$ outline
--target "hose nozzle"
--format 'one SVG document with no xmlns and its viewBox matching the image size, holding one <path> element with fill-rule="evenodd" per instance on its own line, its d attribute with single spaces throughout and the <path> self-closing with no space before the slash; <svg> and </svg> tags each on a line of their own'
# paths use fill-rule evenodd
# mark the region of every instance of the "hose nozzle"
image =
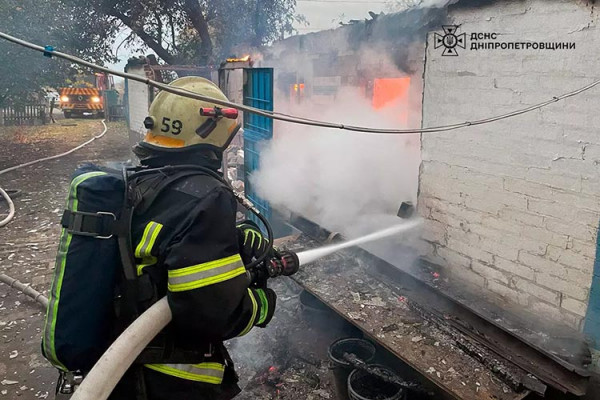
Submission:
<svg viewBox="0 0 600 400">
<path fill-rule="evenodd" d="M 279 251 L 274 258 L 270 259 L 267 265 L 268 273 L 271 278 L 283 275 L 284 276 L 290 276 L 294 274 L 298 271 L 299 267 L 299 261 L 298 257 L 294 252 L 288 251 Z"/>
<path fill-rule="evenodd" d="M 256 267 L 248 270 L 248 275 L 251 283 L 256 284 L 265 283 L 267 279 L 282 276 L 290 276 L 296 273 L 299 269 L 300 263 L 297 254 L 291 251 L 276 251 L 275 256 L 260 264 Z"/>
<path fill-rule="evenodd" d="M 278 253 L 280 254 L 280 259 L 282 267 L 282 275 L 286 276 L 290 276 L 298 272 L 300 264 L 297 254 L 291 251 L 282 251 Z"/>
</svg>

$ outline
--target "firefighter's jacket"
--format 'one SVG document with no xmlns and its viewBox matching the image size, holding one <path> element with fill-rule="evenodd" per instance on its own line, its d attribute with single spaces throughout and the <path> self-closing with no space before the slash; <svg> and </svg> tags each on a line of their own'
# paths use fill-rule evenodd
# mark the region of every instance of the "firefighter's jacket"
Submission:
<svg viewBox="0 0 600 400">
<path fill-rule="evenodd" d="M 132 235 L 138 275 L 149 274 L 158 289 L 159 298 L 166 294 L 173 318 L 168 330 L 177 346 L 188 349 L 208 350 L 212 355 L 192 364 L 146 364 L 144 370 L 149 399 L 176 399 L 232 398 L 239 390 L 236 384 L 237 378 L 221 341 L 247 334 L 254 326 L 264 326 L 273 312 L 266 289 L 251 289 L 240 253 L 236 230 L 236 217 L 237 203 L 231 191 L 215 178 L 207 175 L 194 175 L 179 180 L 160 194 L 149 209 L 133 218 Z"/>
</svg>

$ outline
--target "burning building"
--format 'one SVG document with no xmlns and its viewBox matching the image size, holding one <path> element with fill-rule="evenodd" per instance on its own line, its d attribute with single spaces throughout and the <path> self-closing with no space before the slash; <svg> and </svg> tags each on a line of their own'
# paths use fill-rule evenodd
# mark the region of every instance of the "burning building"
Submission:
<svg viewBox="0 0 600 400">
<path fill-rule="evenodd" d="M 599 143 L 594 131 L 593 91 L 525 115 L 454 131 L 421 135 L 415 150 L 419 157 L 409 176 L 418 186 L 418 211 L 425 221 L 420 243 L 410 243 L 420 255 L 417 262 L 399 261 L 407 251 L 386 249 L 373 254 L 407 270 L 421 281 L 429 281 L 426 271 L 433 271 L 436 289 L 503 331 L 561 363 L 568 358 L 571 370 L 583 373 L 590 361 L 585 342 L 597 348 L 600 295 L 598 279 L 597 244 L 600 209 L 596 147 Z M 490 1 L 458 1 L 444 9 L 418 9 L 332 30 L 289 38 L 266 50 L 261 65 L 274 67 L 275 103 L 298 116 L 332 120 L 332 114 L 318 113 L 346 100 L 350 89 L 377 110 L 390 101 L 396 114 L 395 128 L 441 126 L 487 118 L 537 104 L 594 82 L 592 61 L 597 21 L 593 5 L 583 1 L 531 1 L 506 2 Z M 281 196 L 285 184 L 278 185 L 277 194 L 266 183 L 261 193 L 275 204 L 287 206 L 329 228 L 336 223 L 319 203 L 321 191 L 343 192 L 331 208 L 347 208 L 348 202 L 360 202 L 365 188 L 359 172 L 352 170 L 353 179 L 346 179 L 347 163 L 333 162 L 323 168 L 309 168 L 318 161 L 301 162 L 317 150 L 311 148 L 301 158 L 286 153 L 297 164 L 285 170 L 283 158 L 272 154 L 303 149 L 301 138 L 277 150 L 274 146 L 265 153 L 264 167 L 276 170 L 274 162 L 310 197 L 310 206 L 297 201 L 298 195 Z M 374 190 L 358 208 L 344 210 L 348 225 L 358 225 L 362 216 L 391 192 Z M 320 290 L 320 297 L 330 305 L 352 301 L 351 297 Z M 330 174 L 356 190 L 324 185 L 322 176 Z M 275 124 L 274 141 L 294 128 Z M 295 178 L 294 169 L 308 171 L 310 184 Z M 342 160 L 332 153 L 350 151 L 342 144 L 322 156 Z M 539 30 L 539 19 L 554 21 L 552 31 Z M 354 121 L 356 109 L 338 117 L 340 122 Z M 308 289 L 319 292 L 319 285 L 302 275 Z M 361 325 L 367 330 L 376 324 L 369 314 Z M 578 377 L 564 377 L 563 382 L 577 382 Z M 559 390 L 583 393 L 573 386 Z M 264 177 L 275 178 L 278 174 L 266 172 Z M 376 168 L 376 160 L 363 169 Z M 397 157 L 411 153 L 404 148 Z M 349 311 L 335 306 L 340 314 Z M 306 129 L 306 141 L 313 140 Z M 407 350 L 399 345 L 398 354 Z M 332 144 L 326 138 L 320 144 Z M 330 173 L 338 165 L 338 174 Z M 324 136 L 332 133 L 321 129 Z"/>
<path fill-rule="evenodd" d="M 448 133 L 423 134 L 419 208 L 427 223 L 427 257 L 445 266 L 459 279 L 484 289 L 529 312 L 587 333 L 596 340 L 600 340 L 600 280 L 596 254 L 600 208 L 600 186 L 597 149 L 600 141 L 595 131 L 594 90 L 519 117 Z M 423 126 L 434 126 L 489 117 L 542 102 L 591 83 L 596 79 L 591 55 L 598 46 L 597 19 L 593 2 L 577 1 L 525 1 L 519 2 L 461 1 L 448 9 L 448 25 L 458 26 L 465 43 L 456 49 L 458 56 L 447 57 L 436 41 L 447 32 L 429 33 L 425 64 L 423 106 Z M 539 29 L 541 19 L 553 29 Z"/>
<path fill-rule="evenodd" d="M 291 37 L 281 41 L 264 50 L 260 65 L 275 67 L 276 103 L 283 104 L 291 103 L 290 110 L 295 110 L 302 104 L 327 105 L 339 98 L 347 88 L 356 89 L 378 109 L 395 102 L 399 111 L 398 124 L 405 125 L 420 125 L 420 106 L 422 94 L 422 84 L 424 45 L 423 37 L 428 31 L 436 29 L 444 22 L 445 14 L 437 9 L 422 8 L 391 15 L 374 15 L 364 22 L 353 24 L 337 29 Z"/>
<path fill-rule="evenodd" d="M 407 136 L 368 136 L 274 122 L 272 144 L 251 149 L 262 156 L 255 186 L 263 198 L 280 208 L 298 235 L 286 245 L 293 249 L 309 248 L 334 237 L 337 230 L 350 237 L 397 220 L 395 216 L 401 201 L 413 202 L 424 221 L 419 239 L 408 237 L 326 259 L 299 273 L 294 280 L 330 307 L 450 397 L 470 399 L 520 399 L 532 394 L 554 398 L 566 393 L 584 396 L 592 361 L 588 344 L 597 349 L 600 338 L 600 265 L 597 258 L 600 211 L 599 155 L 600 141 L 596 132 L 595 88 L 523 115 L 453 131 Z M 392 15 L 383 15 L 333 30 L 291 37 L 265 48 L 254 67 L 273 67 L 274 109 L 307 118 L 390 128 L 430 127 L 480 120 L 531 106 L 594 82 L 598 21 L 593 2 L 570 0 L 476 1 L 462 0 L 443 8 L 418 8 Z M 541 21 L 552 29 L 540 29 Z"/>
<path fill-rule="evenodd" d="M 594 152 L 598 142 L 591 131 L 595 112 L 589 108 L 591 91 L 582 96 L 565 101 L 565 107 L 555 106 L 517 118 L 457 131 L 421 135 L 423 163 L 419 175 L 419 210 L 428 222 L 425 231 L 428 258 L 449 267 L 452 273 L 535 312 L 541 312 L 578 330 L 583 329 L 592 281 L 599 213 L 597 156 Z M 262 64 L 275 67 L 276 104 L 288 104 L 292 111 L 304 103 L 321 106 L 340 100 L 337 96 L 349 87 L 355 88 L 378 109 L 397 100 L 398 127 L 421 125 L 427 127 L 473 120 L 512 111 L 516 105 L 528 106 L 592 82 L 590 59 L 594 42 L 595 17 L 593 5 L 577 1 L 527 2 L 460 1 L 446 9 L 419 9 L 378 18 L 343 28 L 289 38 L 266 50 Z M 439 39 L 445 35 L 442 25 L 460 27 L 456 36 L 465 41 L 456 45 L 456 54 L 447 54 Z M 550 31 L 540 30 L 535 21 L 545 16 L 557 17 L 565 13 L 574 19 L 563 19 Z M 523 48 L 514 49 L 519 40 Z"/>
</svg>

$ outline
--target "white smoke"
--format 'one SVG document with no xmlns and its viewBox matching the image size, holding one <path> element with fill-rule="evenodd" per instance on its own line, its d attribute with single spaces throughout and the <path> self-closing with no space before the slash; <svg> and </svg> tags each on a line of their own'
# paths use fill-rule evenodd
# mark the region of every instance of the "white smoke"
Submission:
<svg viewBox="0 0 600 400">
<path fill-rule="evenodd" d="M 391 0 L 388 5 L 388 10 L 392 12 L 396 12 L 405 10 L 409 9 L 420 8 L 441 8 L 446 7 L 459 1 L 457 0 Z"/>
<path fill-rule="evenodd" d="M 261 149 L 261 164 L 251 178 L 252 187 L 275 208 L 291 211 L 306 217 L 332 231 L 339 231 L 347 236 L 354 237 L 398 223 L 397 211 L 404 200 L 416 203 L 420 157 L 420 135 L 390 135 L 361 133 L 278 122 L 274 123 L 274 138 Z M 338 34 L 324 33 L 321 38 L 306 37 L 305 49 L 297 49 L 294 42 L 274 46 L 265 54 L 263 66 L 273 67 L 278 74 L 275 79 L 275 110 L 297 116 L 350 125 L 397 129 L 420 127 L 423 37 L 426 30 L 418 24 L 410 27 L 410 20 L 400 47 L 396 39 L 386 37 L 386 25 L 382 22 L 380 33 L 384 36 L 381 41 L 353 37 L 351 29 L 341 30 Z M 372 101 L 378 83 L 385 87 L 390 83 L 376 79 L 408 78 L 410 83 L 406 97 L 376 110 Z M 413 0 L 412 5 L 417 8 L 442 7 L 452 0 Z M 316 62 L 315 56 L 336 54 L 339 71 Z M 306 82 L 306 95 L 301 100 L 289 85 L 294 82 Z M 443 11 L 435 17 L 443 20 Z"/>
<path fill-rule="evenodd" d="M 426 8 L 441 8 L 455 3 L 459 1 L 457 0 L 419 0 L 415 1 L 417 7 Z"/>
<path fill-rule="evenodd" d="M 376 135 L 289 124 L 281 124 L 276 127 L 276 137 L 262 150 L 260 167 L 253 177 L 253 183 L 260 196 L 269 201 L 272 206 L 289 210 L 302 215 L 333 231 L 339 231 L 352 237 L 398 221 L 395 216 L 402 201 L 415 201 L 419 160 L 419 136 L 387 135 Z M 355 89 L 346 89 L 327 105 L 316 107 L 309 105 L 294 109 L 295 115 L 316 116 L 322 120 L 381 128 L 403 128 L 398 119 L 400 112 L 396 104 L 375 112 L 368 100 Z"/>
</svg>

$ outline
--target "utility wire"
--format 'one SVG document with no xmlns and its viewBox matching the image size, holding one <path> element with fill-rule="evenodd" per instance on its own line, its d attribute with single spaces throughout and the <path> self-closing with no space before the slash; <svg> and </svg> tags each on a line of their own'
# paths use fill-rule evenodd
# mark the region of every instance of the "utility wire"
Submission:
<svg viewBox="0 0 600 400">
<path fill-rule="evenodd" d="M 0 32 L 0 37 L 16 44 L 41 52 L 50 57 L 55 56 L 100 71 L 135 81 L 178 95 L 212 103 L 226 107 L 230 107 L 276 120 L 305 125 L 337 129 L 374 134 L 411 134 L 444 132 L 472 126 L 485 124 L 527 113 L 547 106 L 569 97 L 575 96 L 600 84 L 599 79 L 586 86 L 553 98 L 544 102 L 508 113 L 488 118 L 447 125 L 416 129 L 383 129 L 341 124 L 305 118 L 291 116 L 281 113 L 262 110 L 252 107 L 209 97 L 183 89 L 177 88 L 136 75 L 117 71 L 106 68 L 67 54 L 56 51 L 49 45 L 45 48 Z"/>
</svg>

